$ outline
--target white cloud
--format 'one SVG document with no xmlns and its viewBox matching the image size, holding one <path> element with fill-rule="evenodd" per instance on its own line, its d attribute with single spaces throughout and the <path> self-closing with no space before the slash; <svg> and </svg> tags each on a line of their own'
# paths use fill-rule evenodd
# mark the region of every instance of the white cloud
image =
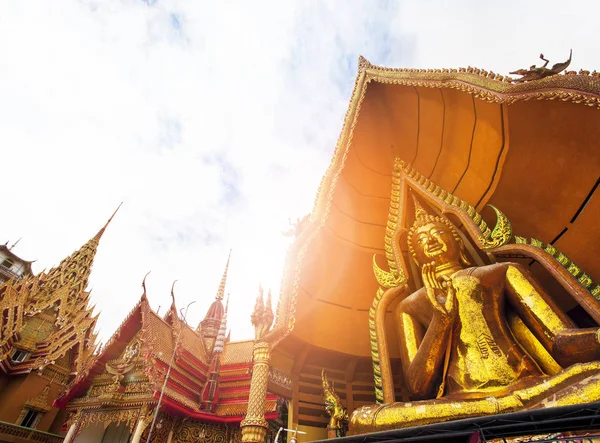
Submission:
<svg viewBox="0 0 600 443">
<path fill-rule="evenodd" d="M 259 282 L 278 291 L 287 240 L 280 232 L 287 229 L 287 221 L 308 213 L 337 139 L 355 77 L 357 54 L 363 54 L 374 63 L 402 67 L 456 67 L 470 64 L 499 72 L 532 65 L 540 50 L 561 61 L 572 46 L 575 69 L 600 67 L 592 2 L 567 10 L 560 2 L 505 3 L 486 10 L 477 2 L 396 3 L 392 2 L 228 2 L 112 0 L 25 0 L 3 3 L 0 26 L 0 140 L 4 202 L 0 224 L 0 236 L 12 240 L 23 237 L 15 252 L 29 259 L 38 259 L 35 270 L 55 265 L 94 234 L 121 200 L 125 204 L 102 240 L 91 279 L 92 299 L 102 311 L 99 325 L 103 339 L 109 337 L 141 295 L 140 281 L 149 269 L 148 294 L 153 307 L 168 306 L 171 281 L 179 279 L 176 291 L 179 307 L 196 300 L 188 319 L 196 325 L 213 299 L 230 246 L 233 250 L 228 290 L 232 295 L 230 321 L 234 340 L 252 335 L 249 317 Z"/>
</svg>

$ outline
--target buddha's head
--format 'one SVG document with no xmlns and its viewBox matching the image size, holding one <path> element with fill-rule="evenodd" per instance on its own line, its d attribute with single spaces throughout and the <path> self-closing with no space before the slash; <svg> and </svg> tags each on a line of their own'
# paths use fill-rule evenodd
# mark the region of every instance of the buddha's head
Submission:
<svg viewBox="0 0 600 443">
<path fill-rule="evenodd" d="M 435 216 L 428 214 L 413 195 L 413 201 L 415 205 L 415 221 L 408 233 L 408 245 L 411 255 L 420 268 L 425 264 L 434 262 L 439 266 L 447 264 L 462 264 L 466 265 L 470 264 L 465 254 L 463 242 L 456 229 L 448 219 L 442 216 Z"/>
</svg>

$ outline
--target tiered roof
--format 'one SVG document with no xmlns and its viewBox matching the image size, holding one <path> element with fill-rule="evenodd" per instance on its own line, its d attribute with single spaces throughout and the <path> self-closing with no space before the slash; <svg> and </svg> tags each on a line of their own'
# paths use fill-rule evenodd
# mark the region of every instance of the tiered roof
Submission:
<svg viewBox="0 0 600 443">
<path fill-rule="evenodd" d="M 16 244 L 16 243 L 9 247 L 8 242 L 5 244 L 0 246 L 0 257 L 4 257 L 10 260 L 14 264 L 20 264 L 22 267 L 19 273 L 0 262 L 0 282 L 13 278 L 21 278 L 25 276 L 29 276 L 33 274 L 32 269 L 32 261 L 25 260 L 15 254 L 12 250 Z"/>
<path fill-rule="evenodd" d="M 225 338 L 226 321 L 225 310 L 217 313 L 213 304 L 222 301 L 229 260 L 216 297 L 201 325 L 195 330 L 178 316 L 174 298 L 171 308 L 163 319 L 150 307 L 145 291 L 139 301 L 109 341 L 55 402 L 55 406 L 68 409 L 93 408 L 108 405 L 115 407 L 135 406 L 144 403 L 156 403 L 173 354 L 173 364 L 160 408 L 169 413 L 212 422 L 237 422 L 242 420 L 246 412 L 250 386 L 253 341 L 231 342 Z M 267 418 L 276 418 L 277 396 L 269 393 L 267 397 Z M 203 392 L 211 378 L 219 385 L 208 398 Z M 203 327 L 205 320 L 216 320 L 219 314 L 219 326 L 213 337 L 211 323 Z M 139 347 L 135 360 L 125 360 L 125 355 L 129 355 L 137 342 Z M 207 400 L 215 405 L 209 408 L 203 407 Z M 114 368 L 125 368 L 123 372 L 116 375 Z M 207 336 L 212 338 L 210 346 L 205 346 Z M 114 393 L 107 401 L 106 392 Z"/>
<path fill-rule="evenodd" d="M 89 307 L 89 297 L 90 293 L 86 290 L 93 262 L 99 242 L 106 228 L 112 219 L 113 215 L 100 231 L 78 250 L 60 262 L 59 266 L 37 275 L 27 275 L 22 279 L 12 278 L 0 286 L 0 309 L 7 315 L 0 319 L 0 371 L 10 374 L 18 374 L 27 373 L 33 370 L 53 372 L 58 381 L 65 383 L 69 380 L 72 374 L 82 369 L 94 350 L 96 337 L 93 331 L 98 317 L 93 315 L 93 306 Z M 29 354 L 23 361 L 14 357 L 16 349 Z"/>
</svg>

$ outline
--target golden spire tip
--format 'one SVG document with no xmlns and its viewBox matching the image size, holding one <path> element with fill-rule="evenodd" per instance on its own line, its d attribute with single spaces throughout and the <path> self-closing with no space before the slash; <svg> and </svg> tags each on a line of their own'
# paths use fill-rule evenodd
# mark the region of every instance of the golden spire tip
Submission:
<svg viewBox="0 0 600 443">
<path fill-rule="evenodd" d="M 228 270 L 230 262 L 231 255 L 232 249 L 230 249 L 228 257 L 224 271 L 219 285 L 217 294 L 215 298 L 221 300 L 223 300 L 224 296 L 224 293 L 227 280 Z"/>
<path fill-rule="evenodd" d="M 123 202 L 121 202 L 113 213 L 105 224 L 96 235 L 95 237 L 98 239 L 102 236 L 105 230 L 111 222 L 114 217 L 120 208 L 122 206 Z"/>
</svg>

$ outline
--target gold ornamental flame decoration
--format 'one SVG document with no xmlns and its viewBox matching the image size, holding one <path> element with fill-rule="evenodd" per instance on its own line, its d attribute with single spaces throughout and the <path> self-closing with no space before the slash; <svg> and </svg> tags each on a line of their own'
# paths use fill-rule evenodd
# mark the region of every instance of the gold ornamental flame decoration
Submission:
<svg viewBox="0 0 600 443">
<path fill-rule="evenodd" d="M 495 211 L 497 218 L 496 225 L 487 238 L 482 236 L 481 235 L 478 239 L 481 244 L 482 249 L 489 250 L 497 248 L 509 242 L 512 237 L 512 225 L 505 215 L 493 205 L 487 205 Z"/>
<path fill-rule="evenodd" d="M 373 257 L 373 270 L 377 281 L 381 287 L 387 289 L 400 286 L 406 283 L 407 279 L 402 269 L 398 269 L 396 273 L 393 273 L 385 271 L 378 266 L 376 260 L 376 253 Z"/>
</svg>

